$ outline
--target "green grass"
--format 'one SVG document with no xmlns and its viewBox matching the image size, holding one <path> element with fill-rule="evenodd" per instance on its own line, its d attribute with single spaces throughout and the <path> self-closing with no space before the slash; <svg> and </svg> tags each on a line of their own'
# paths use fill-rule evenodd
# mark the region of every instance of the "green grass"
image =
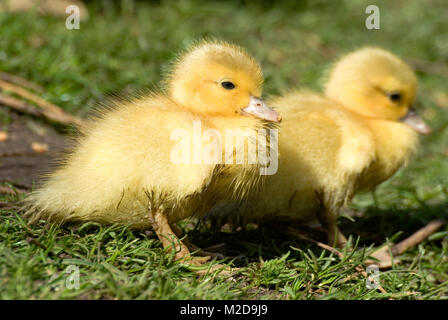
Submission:
<svg viewBox="0 0 448 320">
<path fill-rule="evenodd" d="M 342 259 L 312 244 L 285 236 L 281 231 L 267 227 L 230 233 L 215 232 L 204 227 L 191 231 L 189 240 L 202 247 L 223 242 L 239 257 L 233 263 L 242 269 L 231 278 L 211 275 L 200 278 L 172 260 L 172 256 L 162 250 L 159 242 L 153 234 L 91 224 L 60 227 L 39 225 L 27 227 L 16 207 L 0 207 L 0 299 L 57 299 L 61 298 L 120 299 L 383 299 L 392 297 L 399 299 L 448 299 L 448 227 L 399 257 L 403 262 L 380 274 L 380 281 L 387 294 L 366 287 L 364 278 L 353 269 L 364 260 L 371 244 L 379 245 L 390 239 L 400 240 L 433 219 L 448 216 L 448 114 L 446 73 L 417 72 L 420 81 L 419 100 L 425 107 L 421 113 L 435 130 L 433 136 L 422 138 L 419 152 L 406 168 L 376 190 L 377 206 L 370 194 L 358 195 L 350 208 L 366 213 L 352 222 L 341 217 L 342 230 L 354 238 L 361 237 L 356 249 Z M 261 62 L 265 76 L 265 95 L 275 94 L 287 89 L 302 86 L 320 90 L 324 73 L 337 56 L 364 45 L 385 47 L 406 59 L 418 59 L 430 64 L 448 65 L 446 1 L 378 1 L 381 12 L 381 30 L 368 30 L 364 27 L 365 9 L 372 1 L 305 1 L 295 6 L 284 0 L 275 5 L 252 4 L 248 1 L 206 2 L 185 0 L 176 4 L 165 2 L 136 2 L 134 7 L 123 5 L 112 6 L 108 1 L 89 3 L 91 19 L 81 23 L 81 30 L 65 30 L 65 20 L 28 14 L 0 14 L 0 70 L 20 75 L 45 87 L 44 98 L 77 115 L 85 116 L 93 106 L 111 93 L 128 93 L 144 88 L 156 88 L 162 74 L 177 51 L 196 39 L 208 36 L 235 42 L 247 48 Z M 72 265 L 80 269 L 80 289 L 70 289 L 65 285 L 69 275 L 64 272 Z M 18 197 L 2 196 L 2 203 L 13 206 Z M 445 95 L 445 102 L 439 100 Z"/>
</svg>

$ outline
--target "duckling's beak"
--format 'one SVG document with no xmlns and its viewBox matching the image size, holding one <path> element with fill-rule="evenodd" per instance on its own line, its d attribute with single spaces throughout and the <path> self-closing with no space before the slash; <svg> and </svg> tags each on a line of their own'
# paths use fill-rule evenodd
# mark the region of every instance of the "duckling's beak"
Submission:
<svg viewBox="0 0 448 320">
<path fill-rule="evenodd" d="M 405 123 L 419 133 L 426 135 L 427 135 L 431 134 L 432 130 L 424 121 L 420 118 L 415 109 L 411 108 L 406 115 L 400 120 L 404 123 Z"/>
<path fill-rule="evenodd" d="M 281 117 L 278 112 L 277 112 L 266 105 L 262 99 L 257 97 L 251 96 L 250 99 L 249 105 L 245 108 L 242 109 L 242 113 L 252 115 L 259 118 L 269 121 L 275 122 L 279 122 L 281 121 Z"/>
</svg>

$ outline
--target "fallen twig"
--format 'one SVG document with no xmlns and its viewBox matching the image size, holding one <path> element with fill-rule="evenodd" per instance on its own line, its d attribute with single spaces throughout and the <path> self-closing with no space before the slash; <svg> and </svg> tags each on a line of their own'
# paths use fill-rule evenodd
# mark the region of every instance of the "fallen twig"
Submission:
<svg viewBox="0 0 448 320">
<path fill-rule="evenodd" d="M 65 124 L 74 124 L 79 126 L 83 126 L 83 120 L 77 117 L 71 115 L 65 112 L 59 107 L 45 100 L 23 88 L 0 79 L 0 89 L 9 91 L 36 104 L 40 108 L 35 108 L 29 104 L 19 103 L 21 101 L 5 95 L 1 95 L 3 100 L 1 103 L 20 111 L 30 113 L 34 115 L 42 115 L 50 120 Z"/>
<path fill-rule="evenodd" d="M 48 250 L 48 247 L 43 244 L 33 237 L 27 237 L 26 240 L 29 243 L 35 245 L 45 251 L 47 251 L 47 255 L 50 257 L 55 257 L 56 255 L 50 250 Z"/>
<path fill-rule="evenodd" d="M 392 267 L 392 263 L 397 263 L 400 261 L 398 259 L 393 257 L 404 253 L 408 249 L 417 245 L 436 231 L 446 222 L 441 219 L 437 219 L 430 222 L 424 227 L 420 229 L 407 238 L 400 242 L 396 244 L 392 244 L 391 248 L 388 246 L 383 247 L 371 254 L 372 258 L 378 259 L 378 261 L 368 259 L 366 262 L 368 264 L 378 264 L 381 269 L 386 269 Z"/>
<path fill-rule="evenodd" d="M 0 186 L 0 194 L 17 195 L 19 195 L 25 193 L 26 191 L 19 188 L 14 188 L 14 189 L 7 186 Z"/>
<path fill-rule="evenodd" d="M 0 72 L 0 80 L 4 80 L 21 86 L 25 88 L 40 92 L 44 92 L 44 89 L 40 86 L 21 77 L 4 72 Z"/>
<path fill-rule="evenodd" d="M 441 219 L 437 219 L 430 222 L 424 227 L 420 229 L 407 238 L 393 246 L 391 250 L 393 255 L 399 255 L 403 253 L 408 249 L 415 246 L 424 240 L 444 225 L 445 221 Z"/>
<path fill-rule="evenodd" d="M 0 104 L 7 106 L 17 111 L 30 114 L 36 116 L 42 115 L 40 111 L 36 108 L 31 105 L 16 98 L 9 96 L 1 94 L 0 95 Z"/>
</svg>

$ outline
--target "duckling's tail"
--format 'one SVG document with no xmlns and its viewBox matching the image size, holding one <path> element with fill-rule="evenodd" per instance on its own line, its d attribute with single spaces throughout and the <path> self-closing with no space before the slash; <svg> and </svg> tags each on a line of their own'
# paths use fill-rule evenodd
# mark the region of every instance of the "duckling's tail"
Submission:
<svg viewBox="0 0 448 320">
<path fill-rule="evenodd" d="M 21 211 L 24 212 L 23 216 L 28 222 L 28 224 L 34 224 L 42 219 L 50 222 L 57 223 L 61 223 L 65 220 L 59 212 L 50 209 L 48 203 L 43 202 L 42 198 L 39 194 L 39 192 L 33 192 L 25 198 L 22 203 Z"/>
<path fill-rule="evenodd" d="M 52 223 L 61 224 L 72 218 L 73 218 L 73 209 L 68 207 L 64 202 L 64 197 L 62 193 L 62 190 L 51 184 L 47 184 L 47 185 L 31 193 L 23 200 L 21 210 L 24 214 L 24 218 L 28 220 L 28 224 L 34 224 L 42 219 Z"/>
</svg>

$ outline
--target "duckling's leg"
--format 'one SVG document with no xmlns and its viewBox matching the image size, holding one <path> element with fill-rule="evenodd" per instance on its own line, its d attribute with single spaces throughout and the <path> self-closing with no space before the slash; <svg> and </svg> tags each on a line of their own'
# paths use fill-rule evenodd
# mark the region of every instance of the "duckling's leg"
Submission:
<svg viewBox="0 0 448 320">
<path fill-rule="evenodd" d="M 173 231 L 169 223 L 166 215 L 159 211 L 154 211 L 150 209 L 150 217 L 152 226 L 162 244 L 163 247 L 170 250 L 174 249 L 176 253 L 175 254 L 175 260 L 179 260 L 184 261 L 189 264 L 198 265 L 202 264 L 208 261 L 211 257 L 192 257 L 189 250 L 185 244 L 179 239 Z"/>
<path fill-rule="evenodd" d="M 345 247 L 347 240 L 343 233 L 339 229 L 337 225 L 337 214 L 336 214 L 329 210 L 319 211 L 317 216 L 319 220 L 323 227 L 327 232 L 328 241 L 329 245 L 334 246 L 341 248 Z"/>
<path fill-rule="evenodd" d="M 326 205 L 324 200 L 323 193 L 315 191 L 318 206 L 316 214 L 318 219 L 322 225 L 323 228 L 327 231 L 328 243 L 332 246 L 336 246 L 342 248 L 346 246 L 347 240 L 343 233 L 339 229 L 337 225 L 338 210 L 338 206 L 334 204 L 332 205 Z"/>
<path fill-rule="evenodd" d="M 339 229 L 336 222 L 331 222 L 328 227 L 328 240 L 331 245 L 336 247 L 343 248 L 345 247 L 347 243 L 347 239 L 344 235 Z"/>
<path fill-rule="evenodd" d="M 162 244 L 163 248 L 174 248 L 176 253 L 175 256 L 175 260 L 181 259 L 189 255 L 190 253 L 188 249 L 179 239 L 171 229 L 167 219 L 166 215 L 158 211 L 153 212 L 151 209 L 150 213 L 150 217 L 152 226 Z"/>
</svg>

